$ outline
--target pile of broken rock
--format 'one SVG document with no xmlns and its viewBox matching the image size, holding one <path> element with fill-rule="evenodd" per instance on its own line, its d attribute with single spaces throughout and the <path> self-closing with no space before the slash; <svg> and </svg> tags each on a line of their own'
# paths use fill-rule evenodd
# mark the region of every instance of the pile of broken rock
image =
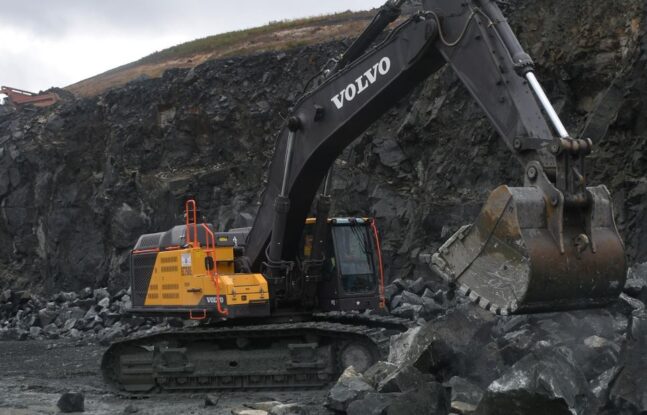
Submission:
<svg viewBox="0 0 647 415">
<path fill-rule="evenodd" d="M 420 318 L 418 326 L 391 338 L 390 354 L 387 362 L 379 362 L 362 374 L 349 367 L 328 394 L 327 406 L 333 410 L 350 414 L 494 414 L 516 415 L 549 414 L 553 415 L 628 414 L 647 413 L 647 354 L 641 351 L 647 350 L 647 314 L 644 303 L 647 299 L 647 264 L 630 269 L 628 284 L 618 302 L 608 308 L 515 316 L 495 316 L 471 304 L 456 299 L 448 300 L 448 293 L 436 292 L 426 283 L 395 283 L 387 291 L 394 313 Z M 436 312 L 435 305 L 440 305 L 442 309 Z"/>
<path fill-rule="evenodd" d="M 122 290 L 113 295 L 105 288 L 94 289 L 86 288 L 79 292 L 62 292 L 46 298 L 24 291 L 6 290 L 0 293 L 0 340 L 55 339 L 63 337 L 98 342 L 105 344 L 134 332 L 153 331 L 168 326 L 169 321 L 160 321 L 127 315 L 124 311 L 131 306 L 130 291 Z"/>
<path fill-rule="evenodd" d="M 625 291 L 617 302 L 607 308 L 515 316 L 494 316 L 446 290 L 442 283 L 422 278 L 412 281 L 397 280 L 387 286 L 386 295 L 393 314 L 417 321 L 415 327 L 391 338 L 390 353 L 387 361 L 379 362 L 362 374 L 348 367 L 327 395 L 327 407 L 333 411 L 351 414 L 528 414 L 623 415 L 647 413 L 647 318 L 647 263 L 631 269 Z M 62 292 L 48 298 L 10 290 L 0 293 L 0 340 L 52 339 L 66 337 L 106 344 L 115 339 L 136 332 L 153 332 L 171 326 L 181 326 L 195 323 L 174 319 L 156 320 L 130 316 L 123 313 L 130 305 L 130 293 L 124 289 L 112 295 L 107 289 L 85 289 L 78 293 Z"/>
<path fill-rule="evenodd" d="M 454 307 L 458 304 L 468 302 L 462 297 L 456 297 L 451 289 L 448 291 L 445 283 L 440 281 L 423 277 L 420 277 L 413 281 L 398 279 L 395 280 L 385 287 L 385 298 L 390 310 L 391 314 L 403 318 L 410 319 L 422 323 L 432 320 L 442 314 L 448 309 Z"/>
</svg>

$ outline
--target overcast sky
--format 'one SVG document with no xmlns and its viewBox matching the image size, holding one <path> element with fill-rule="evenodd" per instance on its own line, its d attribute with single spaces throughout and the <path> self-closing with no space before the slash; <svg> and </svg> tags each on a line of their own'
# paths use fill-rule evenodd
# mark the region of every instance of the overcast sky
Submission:
<svg viewBox="0 0 647 415">
<path fill-rule="evenodd" d="M 262 25 L 270 21 L 295 18 L 348 10 L 364 10 L 382 5 L 386 0 L 129 0 L 0 0 L 0 84 L 33 91 L 45 90 L 53 86 L 62 87 L 138 59 L 156 51 L 187 41 L 219 33 Z"/>
</svg>

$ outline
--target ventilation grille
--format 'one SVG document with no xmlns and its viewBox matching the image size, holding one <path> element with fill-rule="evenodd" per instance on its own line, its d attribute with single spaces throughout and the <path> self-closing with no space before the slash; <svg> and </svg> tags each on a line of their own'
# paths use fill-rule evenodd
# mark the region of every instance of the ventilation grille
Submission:
<svg viewBox="0 0 647 415">
<path fill-rule="evenodd" d="M 165 293 L 161 295 L 163 296 L 162 297 L 166 299 L 179 299 L 179 294 L 177 293 Z"/>
<path fill-rule="evenodd" d="M 148 253 L 146 254 L 136 254 L 131 256 L 131 284 L 133 288 L 133 305 L 143 306 L 149 287 L 150 282 L 153 272 L 153 270 L 157 255 L 156 253 Z"/>
</svg>

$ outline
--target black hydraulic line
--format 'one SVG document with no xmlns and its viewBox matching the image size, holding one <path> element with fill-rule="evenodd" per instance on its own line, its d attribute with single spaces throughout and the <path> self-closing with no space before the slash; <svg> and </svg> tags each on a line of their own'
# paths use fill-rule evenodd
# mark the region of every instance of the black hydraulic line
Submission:
<svg viewBox="0 0 647 415">
<path fill-rule="evenodd" d="M 435 46 L 485 113 L 504 141 L 524 168 L 531 161 L 539 161 L 550 175 L 556 168 L 555 156 L 549 152 L 547 144 L 555 138 L 524 74 L 532 72 L 533 62 L 523 49 L 494 0 L 476 0 L 461 2 L 449 0 L 423 0 L 423 9 L 440 24 L 438 32 L 442 34 Z"/>
<path fill-rule="evenodd" d="M 507 50 L 517 72 L 522 76 L 527 72 L 533 70 L 534 63 L 531 57 L 525 52 L 520 43 L 507 22 L 501 11 L 495 3 L 489 0 L 478 0 L 478 4 L 483 13 L 488 17 L 489 22 L 495 30 L 497 36 L 501 41 Z"/>
<path fill-rule="evenodd" d="M 401 14 L 401 6 L 407 0 L 389 0 L 386 4 L 381 7 L 370 23 L 341 56 L 338 60 L 332 59 L 316 74 L 307 81 L 303 91 L 305 93 L 309 91 L 310 86 L 314 84 L 315 88 L 329 76 L 341 70 L 361 56 L 385 30 L 388 25 L 396 20 Z"/>
<path fill-rule="evenodd" d="M 289 175 L 293 157 L 293 149 L 297 132 L 301 127 L 301 123 L 297 117 L 291 117 L 288 122 L 288 136 L 286 149 L 284 155 L 284 165 L 280 192 L 274 201 L 274 212 L 271 239 L 268 250 L 268 263 L 270 270 L 271 278 L 279 284 L 283 281 L 284 273 L 282 261 L 283 245 L 284 235 L 286 228 L 287 216 L 290 209 L 290 199 L 288 196 L 288 185 Z"/>
<path fill-rule="evenodd" d="M 344 53 L 336 65 L 335 70 L 340 70 L 344 68 L 350 63 L 359 58 L 371 45 L 384 30 L 387 26 L 396 20 L 401 14 L 401 6 L 406 0 L 389 0 L 386 4 L 381 7 L 372 21 L 369 25 Z"/>
<path fill-rule="evenodd" d="M 330 167 L 325 179 L 322 192 L 317 198 L 316 211 L 316 220 L 313 233 L 313 242 L 311 258 L 316 261 L 324 259 L 323 250 L 328 227 L 328 219 L 331 207 L 331 197 L 330 192 L 332 185 L 332 179 L 334 171 L 334 165 Z"/>
</svg>

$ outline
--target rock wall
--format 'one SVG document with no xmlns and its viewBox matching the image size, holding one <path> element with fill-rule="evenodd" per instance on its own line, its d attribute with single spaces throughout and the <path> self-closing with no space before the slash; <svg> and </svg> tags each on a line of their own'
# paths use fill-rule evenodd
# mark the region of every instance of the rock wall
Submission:
<svg viewBox="0 0 647 415">
<path fill-rule="evenodd" d="M 191 70 L 169 70 L 162 78 L 137 81 L 93 99 L 72 99 L 50 109 L 12 111 L 0 106 L 0 286 L 50 291 L 106 286 L 116 290 L 127 286 L 128 253 L 139 234 L 167 229 L 180 221 L 181 204 L 188 195 L 195 195 L 205 217 L 223 228 L 251 225 L 278 129 L 309 78 L 330 58 L 345 48 L 341 41 L 290 51 L 208 62 Z M 334 184 L 335 214 L 375 215 L 382 233 L 389 277 L 411 277 L 415 272 L 417 254 L 433 250 L 460 225 L 474 219 L 489 191 L 501 183 L 520 184 L 521 169 L 452 72 L 448 68 L 436 74 L 367 130 L 338 159 Z M 538 73 L 572 135 L 591 137 L 597 145 L 589 163 L 591 184 L 605 183 L 613 193 L 618 225 L 624 237 L 631 262 L 647 260 L 647 232 L 644 206 L 647 202 L 647 163 L 644 152 L 647 118 L 647 37 L 645 33 L 645 2 L 638 0 L 598 1 L 584 0 L 525 2 L 515 0 L 503 6 L 516 33 L 537 64 Z"/>
</svg>

